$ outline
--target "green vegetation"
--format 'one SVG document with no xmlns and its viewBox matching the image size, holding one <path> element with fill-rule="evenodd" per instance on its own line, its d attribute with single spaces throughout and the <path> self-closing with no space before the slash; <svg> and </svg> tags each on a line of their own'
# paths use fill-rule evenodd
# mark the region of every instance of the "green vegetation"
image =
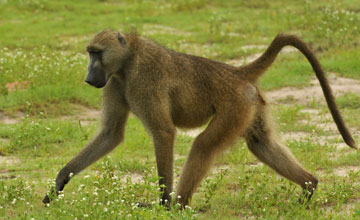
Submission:
<svg viewBox="0 0 360 220">
<path fill-rule="evenodd" d="M 131 116 L 127 125 L 125 141 L 115 150 L 72 180 L 62 195 L 47 207 L 40 202 L 53 182 L 59 169 L 75 155 L 94 135 L 98 127 L 98 120 L 90 119 L 84 114 L 84 109 L 99 110 L 101 105 L 101 91 L 83 83 L 87 69 L 87 56 L 84 49 L 89 39 L 100 30 L 109 28 L 127 32 L 136 29 L 139 34 L 152 39 L 172 49 L 226 62 L 233 61 L 240 66 L 249 55 L 263 52 L 274 36 L 280 32 L 297 34 L 310 44 L 327 72 L 334 72 L 338 76 L 360 79 L 360 7 L 356 0 L 299 0 L 295 1 L 237 0 L 228 1 L 192 0 L 121 1 L 109 0 L 70 1 L 24 0 L 0 0 L 0 219 L 248 219 L 360 219 L 360 179 L 359 154 L 353 150 L 339 147 L 343 142 L 336 131 L 329 129 L 333 124 L 325 104 L 316 100 L 308 104 L 296 103 L 292 96 L 274 104 L 272 110 L 279 132 L 291 136 L 283 139 L 302 164 L 320 179 L 319 187 L 310 204 L 302 206 L 297 202 L 302 193 L 300 187 L 278 176 L 275 172 L 263 165 L 246 149 L 242 139 L 216 161 L 213 172 L 203 183 L 196 194 L 190 207 L 181 212 L 176 208 L 169 211 L 158 204 L 159 192 L 157 184 L 156 165 L 151 139 L 138 119 Z M 314 75 L 310 66 L 304 57 L 296 52 L 287 52 L 279 55 L 277 60 L 260 81 L 260 87 L 266 90 L 272 90 L 288 87 L 305 88 L 304 93 Z M 355 91 L 338 96 L 339 106 L 354 134 L 358 134 L 360 129 L 360 94 Z M 175 179 L 177 180 L 193 138 L 180 132 L 175 142 Z M 136 202 L 154 203 L 153 208 L 136 208 Z M 355 135 L 356 141 L 360 143 L 359 136 Z"/>
</svg>

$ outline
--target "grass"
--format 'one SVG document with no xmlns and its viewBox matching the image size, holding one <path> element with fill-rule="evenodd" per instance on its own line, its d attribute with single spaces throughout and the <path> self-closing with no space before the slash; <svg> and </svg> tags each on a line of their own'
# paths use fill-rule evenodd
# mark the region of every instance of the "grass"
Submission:
<svg viewBox="0 0 360 220">
<path fill-rule="evenodd" d="M 326 72 L 334 72 L 339 76 L 359 79 L 360 7 L 355 0 L 314 1 L 310 0 L 289 1 L 279 0 L 270 2 L 264 0 L 242 1 L 177 0 L 138 1 L 92 0 L 86 1 L 0 0 L 0 212 L 0 218 L 7 219 L 245 219 L 360 219 L 359 154 L 347 148 L 339 148 L 342 142 L 337 133 L 326 130 L 318 123 L 334 123 L 323 120 L 328 112 L 325 105 L 315 100 L 309 104 L 296 106 L 290 97 L 272 106 L 272 111 L 281 133 L 300 133 L 309 134 L 297 139 L 284 141 L 303 165 L 320 179 L 319 187 L 310 204 L 303 206 L 297 202 L 301 194 L 301 189 L 259 162 L 247 149 L 242 139 L 216 160 L 213 171 L 202 183 L 194 197 L 191 206 L 183 211 L 175 209 L 168 211 L 158 204 L 159 192 L 157 182 L 156 165 L 152 141 L 139 120 L 133 116 L 129 118 L 124 142 L 111 153 L 81 173 L 69 183 L 63 194 L 49 206 L 44 206 L 41 201 L 60 169 L 88 142 L 98 129 L 98 121 L 80 118 L 86 108 L 101 109 L 101 90 L 95 89 L 83 83 L 87 68 L 87 56 L 84 49 L 91 36 L 103 29 L 110 28 L 122 31 L 129 31 L 135 28 L 140 35 L 148 37 L 172 49 L 221 61 L 242 60 L 253 53 L 262 53 L 264 48 L 242 49 L 248 45 L 268 45 L 278 32 L 297 34 L 312 46 Z M 260 81 L 260 87 L 268 91 L 288 86 L 306 88 L 314 75 L 306 59 L 300 53 L 283 53 Z M 360 129 L 360 95 L 354 92 L 340 95 L 337 101 L 346 121 L 354 133 Z M 193 138 L 180 133 L 175 140 L 175 179 L 177 182 Z M 151 209 L 136 208 L 135 202 L 145 202 L 155 204 Z M 15 124 L 4 123 L 3 117 L 15 117 Z M 317 120 L 314 115 L 303 111 L 308 108 L 318 110 Z M 344 169 L 346 175 L 339 175 L 338 171 Z M 360 136 L 355 135 L 358 144 Z"/>
</svg>

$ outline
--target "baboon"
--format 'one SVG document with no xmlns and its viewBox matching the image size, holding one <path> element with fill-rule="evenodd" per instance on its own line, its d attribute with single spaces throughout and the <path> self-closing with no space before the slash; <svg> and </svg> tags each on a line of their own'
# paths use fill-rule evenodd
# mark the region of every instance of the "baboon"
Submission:
<svg viewBox="0 0 360 220">
<path fill-rule="evenodd" d="M 356 145 L 340 114 L 326 76 L 317 59 L 305 43 L 296 36 L 281 34 L 277 35 L 263 54 L 251 63 L 238 67 L 196 56 L 170 50 L 152 41 L 131 33 L 123 35 L 115 31 L 106 30 L 97 34 L 86 47 L 90 58 L 86 82 L 92 86 L 103 89 L 103 100 L 101 126 L 97 134 L 90 143 L 61 170 L 56 179 L 56 185 L 52 192 L 57 193 L 63 190 L 73 174 L 75 175 L 112 150 L 123 140 L 125 125 L 130 111 L 140 119 L 151 135 L 154 143 L 159 183 L 162 187 L 162 204 L 169 207 L 173 188 L 173 149 L 176 127 L 185 128 L 193 128 L 198 127 L 210 121 L 206 129 L 195 138 L 178 184 L 174 201 L 184 207 L 189 203 L 193 194 L 208 170 L 215 156 L 232 144 L 240 137 L 244 137 L 251 152 L 260 160 L 272 168 L 281 175 L 301 186 L 306 193 L 305 198 L 310 199 L 318 183 L 318 179 L 302 167 L 288 149 L 283 146 L 275 135 L 267 111 L 267 104 L 257 85 L 257 80 L 273 62 L 282 48 L 288 45 L 295 47 L 304 54 L 310 63 L 320 83 L 329 108 L 340 133 L 347 144 L 351 147 L 357 149 Z M 49 203 L 51 199 L 47 194 L 42 202 Z"/>
</svg>

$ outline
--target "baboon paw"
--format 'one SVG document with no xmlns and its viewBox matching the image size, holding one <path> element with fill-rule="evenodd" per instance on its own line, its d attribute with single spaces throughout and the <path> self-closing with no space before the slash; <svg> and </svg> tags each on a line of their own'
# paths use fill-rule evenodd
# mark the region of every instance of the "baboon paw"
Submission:
<svg viewBox="0 0 360 220">
<path fill-rule="evenodd" d="M 59 195 L 59 192 L 54 189 L 56 188 L 51 188 L 50 192 L 47 193 L 42 201 L 44 204 L 48 204 L 55 198 Z"/>
</svg>

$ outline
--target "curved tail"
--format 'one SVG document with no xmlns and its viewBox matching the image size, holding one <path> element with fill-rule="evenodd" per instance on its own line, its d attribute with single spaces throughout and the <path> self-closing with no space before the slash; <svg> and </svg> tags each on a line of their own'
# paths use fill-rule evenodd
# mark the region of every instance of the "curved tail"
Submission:
<svg viewBox="0 0 360 220">
<path fill-rule="evenodd" d="M 293 35 L 278 34 L 264 53 L 259 58 L 254 61 L 250 63 L 240 67 L 239 71 L 241 72 L 243 77 L 251 81 L 255 82 L 266 70 L 274 61 L 276 57 L 283 47 L 288 46 L 292 46 L 298 49 L 302 53 L 304 54 L 307 59 L 310 63 L 320 83 L 322 89 L 329 109 L 336 124 L 339 131 L 347 145 L 353 148 L 357 149 L 356 144 L 345 123 L 339 111 L 334 97 L 328 81 L 326 76 L 319 62 L 313 53 L 309 48 L 306 43 L 297 37 Z"/>
</svg>

